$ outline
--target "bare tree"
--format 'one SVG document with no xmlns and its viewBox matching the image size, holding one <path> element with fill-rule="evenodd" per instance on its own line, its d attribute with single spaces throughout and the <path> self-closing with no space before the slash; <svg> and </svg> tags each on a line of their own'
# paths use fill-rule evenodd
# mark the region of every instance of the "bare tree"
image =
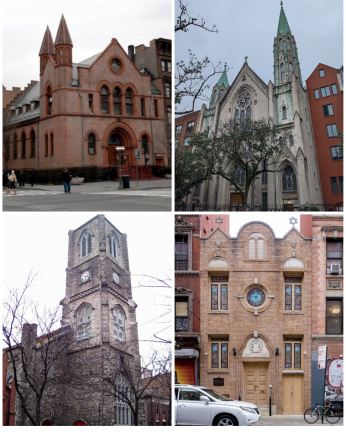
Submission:
<svg viewBox="0 0 346 432">
<path fill-rule="evenodd" d="M 32 425 L 40 425 L 41 417 L 41 408 L 43 396 L 52 382 L 61 382 L 62 377 L 53 371 L 54 366 L 62 360 L 68 348 L 75 339 L 73 332 L 69 326 L 56 330 L 57 325 L 61 317 L 59 308 L 40 310 L 37 304 L 29 297 L 28 292 L 37 276 L 37 272 L 30 271 L 23 289 L 14 288 L 9 291 L 9 298 L 4 302 L 5 312 L 5 317 L 2 328 L 3 334 L 3 340 L 7 346 L 6 351 L 9 361 L 9 366 L 13 375 L 16 392 L 20 400 L 20 405 L 27 418 Z M 29 324 L 28 317 L 33 318 L 38 324 Z"/>
<path fill-rule="evenodd" d="M 215 75 L 223 72 L 222 63 L 220 60 L 214 65 L 207 56 L 199 61 L 191 49 L 189 49 L 189 58 L 188 62 L 181 60 L 176 63 L 175 88 L 175 105 L 181 104 L 186 97 L 190 101 L 188 105 L 180 109 L 176 108 L 175 115 L 182 115 L 194 112 L 196 100 L 205 100 L 209 99 L 205 95 L 205 91 L 210 88 L 209 79 Z M 175 32 L 186 32 L 192 27 L 198 27 L 206 31 L 214 33 L 218 32 L 216 25 L 209 26 L 204 18 L 199 15 L 195 18 L 191 14 L 182 0 L 179 0 L 179 10 L 175 27 Z"/>
</svg>

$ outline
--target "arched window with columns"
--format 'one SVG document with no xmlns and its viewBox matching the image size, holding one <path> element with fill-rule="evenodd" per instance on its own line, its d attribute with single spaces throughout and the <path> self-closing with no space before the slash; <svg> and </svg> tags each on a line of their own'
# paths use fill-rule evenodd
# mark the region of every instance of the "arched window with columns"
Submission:
<svg viewBox="0 0 346 432">
<path fill-rule="evenodd" d="M 101 99 L 101 113 L 104 114 L 109 114 L 109 91 L 107 86 L 103 86 L 101 89 L 100 95 Z"/>
<path fill-rule="evenodd" d="M 133 93 L 131 89 L 132 88 L 127 88 L 126 91 L 125 95 L 126 109 L 126 114 L 131 115 L 133 115 Z"/>
<path fill-rule="evenodd" d="M 113 102 L 114 114 L 118 114 L 117 115 L 121 114 L 121 91 L 119 87 L 115 87 L 113 91 Z"/>
</svg>

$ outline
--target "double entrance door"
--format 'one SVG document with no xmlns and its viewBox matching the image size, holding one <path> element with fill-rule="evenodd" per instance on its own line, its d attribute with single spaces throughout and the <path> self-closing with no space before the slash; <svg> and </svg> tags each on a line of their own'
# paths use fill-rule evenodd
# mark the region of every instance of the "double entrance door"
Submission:
<svg viewBox="0 0 346 432">
<path fill-rule="evenodd" d="M 244 391 L 245 393 L 242 399 L 246 401 L 257 405 L 260 404 L 269 404 L 269 363 L 264 363 L 244 363 Z"/>
</svg>

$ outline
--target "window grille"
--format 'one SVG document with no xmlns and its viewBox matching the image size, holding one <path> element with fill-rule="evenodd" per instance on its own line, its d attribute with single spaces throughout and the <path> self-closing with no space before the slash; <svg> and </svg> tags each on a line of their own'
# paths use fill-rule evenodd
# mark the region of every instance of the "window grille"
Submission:
<svg viewBox="0 0 346 432">
<path fill-rule="evenodd" d="M 91 306 L 87 305 L 78 310 L 77 313 L 77 340 L 81 340 L 86 339 L 92 336 L 92 310 Z"/>
<path fill-rule="evenodd" d="M 118 308 L 117 308 L 113 310 L 113 325 L 114 335 L 115 339 L 116 339 L 122 342 L 125 342 L 125 317 L 122 311 Z"/>
<path fill-rule="evenodd" d="M 336 124 L 331 124 L 326 126 L 327 128 L 327 133 L 328 137 L 337 137 L 338 135 L 337 127 Z"/>
<path fill-rule="evenodd" d="M 324 69 L 320 69 L 322 70 L 319 70 L 319 77 L 324 77 L 325 75 L 325 73 Z"/>
<path fill-rule="evenodd" d="M 331 85 L 333 94 L 338 94 L 337 85 L 335 84 L 333 84 Z"/>
<path fill-rule="evenodd" d="M 81 241 L 81 258 L 91 253 L 92 251 L 92 236 L 90 232 L 89 231 L 85 231 L 87 232 L 83 233 Z"/>
<path fill-rule="evenodd" d="M 334 147 L 330 147 L 332 158 L 332 160 L 341 160 L 343 159 L 342 155 L 338 146 L 332 146 Z"/>
<path fill-rule="evenodd" d="M 118 425 L 131 426 L 131 411 L 129 405 L 125 401 L 126 399 L 129 400 L 131 399 L 131 394 L 129 385 L 123 376 L 118 376 L 116 380 L 115 393 L 116 391 L 115 400 L 115 424 Z"/>
<path fill-rule="evenodd" d="M 322 98 L 332 95 L 331 94 L 329 86 L 324 86 L 326 87 L 322 87 L 321 90 L 321 94 Z"/>
<path fill-rule="evenodd" d="M 110 253 L 115 259 L 118 259 L 118 244 L 117 239 L 114 233 L 111 233 L 109 237 L 109 241 Z"/>
<path fill-rule="evenodd" d="M 320 98 L 319 89 L 314 89 L 315 99 L 319 99 Z"/>
</svg>

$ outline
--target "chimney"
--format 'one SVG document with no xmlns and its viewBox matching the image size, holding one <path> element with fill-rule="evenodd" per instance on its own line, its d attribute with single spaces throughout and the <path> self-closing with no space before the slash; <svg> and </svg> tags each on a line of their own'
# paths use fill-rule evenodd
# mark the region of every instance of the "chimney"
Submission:
<svg viewBox="0 0 346 432">
<path fill-rule="evenodd" d="M 128 55 L 133 62 L 135 61 L 134 46 L 135 45 L 129 45 L 128 48 Z"/>
</svg>

